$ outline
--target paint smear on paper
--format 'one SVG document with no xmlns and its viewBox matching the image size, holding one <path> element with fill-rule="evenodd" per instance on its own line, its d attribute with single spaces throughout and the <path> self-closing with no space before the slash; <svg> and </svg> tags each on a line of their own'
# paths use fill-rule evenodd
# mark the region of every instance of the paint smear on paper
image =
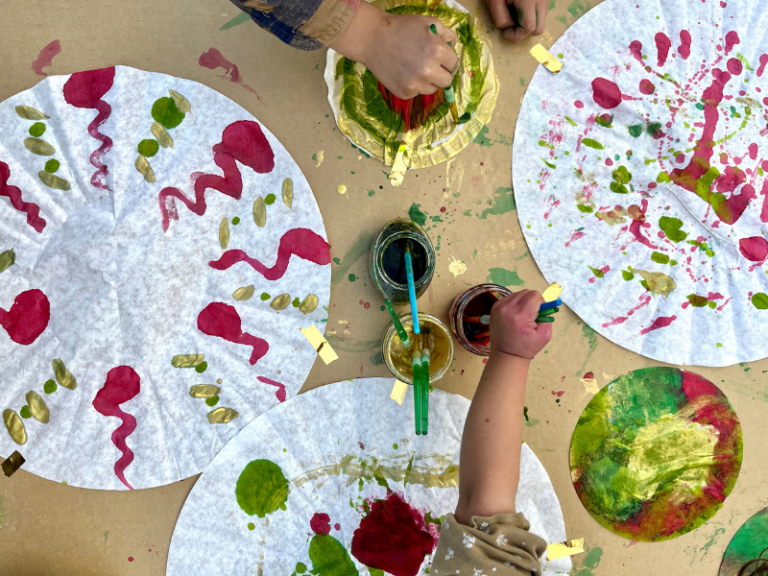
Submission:
<svg viewBox="0 0 768 576">
<path fill-rule="evenodd" d="M 266 105 L 262 99 L 254 89 L 244 83 L 237 66 L 229 61 L 222 55 L 220 51 L 214 48 L 210 48 L 208 52 L 202 54 L 199 59 L 199 65 L 212 70 L 219 68 L 224 68 L 224 74 L 219 77 L 230 81 L 243 87 L 255 95 L 260 102 Z"/>
<path fill-rule="evenodd" d="M 50 319 L 50 302 L 44 293 L 38 289 L 34 289 L 23 292 L 16 297 L 12 306 L 8 311 L 0 308 L 0 324 L 6 331 L 11 339 L 18 344 L 27 346 L 35 342 L 46 328 Z"/>
<path fill-rule="evenodd" d="M 278 382 L 262 376 L 258 376 L 257 378 L 260 382 L 279 388 L 275 393 L 277 399 L 281 402 L 285 402 L 286 398 L 286 392 L 284 384 Z"/>
<path fill-rule="evenodd" d="M 516 271 L 512 271 L 501 268 L 490 268 L 488 278 L 487 276 L 487 281 L 491 283 L 503 286 L 523 286 L 524 282 L 518 275 Z"/>
<path fill-rule="evenodd" d="M 260 459 L 252 461 L 243 469 L 236 483 L 235 494 L 239 506 L 246 514 L 262 518 L 280 509 L 285 510 L 289 491 L 289 484 L 280 467 L 270 460 Z"/>
<path fill-rule="evenodd" d="M 46 222 L 43 218 L 39 216 L 40 210 L 38 205 L 30 202 L 24 202 L 22 199 L 22 191 L 17 187 L 7 183 L 11 175 L 10 167 L 5 163 L 0 160 L 0 197 L 5 197 L 9 199 L 12 207 L 16 210 L 27 215 L 26 220 L 27 224 L 33 228 L 36 232 L 41 233 L 46 226 Z"/>
<path fill-rule="evenodd" d="M 32 68 L 36 75 L 41 76 L 48 76 L 48 73 L 43 72 L 43 68 L 48 67 L 52 65 L 53 58 L 61 52 L 60 40 L 56 39 L 43 48 L 40 52 L 36 60 L 32 64 Z"/>
<path fill-rule="evenodd" d="M 338 265 L 332 270 L 331 281 L 332 285 L 337 285 L 346 278 L 349 271 L 354 264 L 370 251 L 374 238 L 374 234 L 367 231 L 362 231 L 357 237 L 350 248 L 341 259 L 334 258 L 334 263 Z"/>
<path fill-rule="evenodd" d="M 242 331 L 241 319 L 236 309 L 229 305 L 219 302 L 212 302 L 198 316 L 197 325 L 202 332 L 210 336 L 219 337 L 232 343 L 250 346 L 254 349 L 248 362 L 253 365 L 269 351 L 269 345 L 267 341 Z"/>
</svg>

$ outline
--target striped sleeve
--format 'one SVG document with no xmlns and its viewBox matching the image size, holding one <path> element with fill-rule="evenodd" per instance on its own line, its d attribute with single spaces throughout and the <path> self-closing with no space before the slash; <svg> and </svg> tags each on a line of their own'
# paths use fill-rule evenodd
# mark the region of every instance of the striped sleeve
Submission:
<svg viewBox="0 0 768 576">
<path fill-rule="evenodd" d="M 351 21 L 361 0 L 230 0 L 239 8 L 249 14 L 252 20 L 261 27 L 273 34 L 285 43 L 295 48 L 308 51 L 321 49 L 329 44 L 340 35 Z"/>
</svg>

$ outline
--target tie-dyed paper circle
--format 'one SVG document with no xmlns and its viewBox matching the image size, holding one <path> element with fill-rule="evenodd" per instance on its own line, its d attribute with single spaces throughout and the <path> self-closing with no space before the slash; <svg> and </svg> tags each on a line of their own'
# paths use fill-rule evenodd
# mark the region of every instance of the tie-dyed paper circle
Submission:
<svg viewBox="0 0 768 576">
<path fill-rule="evenodd" d="M 768 573 L 768 508 L 755 515 L 742 525 L 733 537 L 726 550 L 719 572 L 719 576 L 762 576 Z"/>
<path fill-rule="evenodd" d="M 187 498 L 176 525 L 168 555 L 167 576 L 255 575 L 346 576 L 388 573 L 398 576 L 424 576 L 428 572 L 441 527 L 441 517 L 454 511 L 458 500 L 459 456 L 461 437 L 470 402 L 464 398 L 437 390 L 431 394 L 429 435 L 415 436 L 412 396 L 409 392 L 402 406 L 390 399 L 393 378 L 365 378 L 335 383 L 304 393 L 258 417 L 226 445 L 204 472 Z M 561 507 L 545 469 L 527 444 L 522 445 L 519 484 L 515 506 L 531 523 L 531 532 L 555 543 L 566 539 Z M 570 572 L 571 562 L 568 557 L 548 562 L 542 559 L 542 575 L 549 576 Z M 393 511 L 395 506 L 406 514 L 378 514 L 375 509 Z"/>
<path fill-rule="evenodd" d="M 514 146 L 513 178 L 519 219 L 530 250 L 547 280 L 563 285 L 565 302 L 594 329 L 617 344 L 645 356 L 676 365 L 725 366 L 768 356 L 768 147 L 765 136 L 768 83 L 768 37 L 751 32 L 768 26 L 768 16 L 758 0 L 633 1 L 607 0 L 584 15 L 549 50 L 565 63 L 557 76 L 539 66 L 519 113 Z"/>
<path fill-rule="evenodd" d="M 715 515 L 736 483 L 742 460 L 742 436 L 740 423 L 727 398 L 714 384 L 691 372 L 659 367 L 633 371 L 615 380 L 599 391 L 584 409 L 572 436 L 570 452 L 570 467 L 573 484 L 582 503 L 596 521 L 618 535 L 637 541 L 659 541 L 674 538 L 693 530 Z"/>
<path fill-rule="evenodd" d="M 330 293 L 330 255 L 321 214 L 308 183 L 287 150 L 250 113 L 226 97 L 197 82 L 120 66 L 65 76 L 52 76 L 0 104 L 0 405 L 5 425 L 0 428 L 0 455 L 7 457 L 17 448 L 26 460 L 24 469 L 51 480 L 94 489 L 132 489 L 164 485 L 199 473 L 229 439 L 252 419 L 298 392 L 317 356 L 299 329 L 314 325 L 324 330 Z"/>
</svg>

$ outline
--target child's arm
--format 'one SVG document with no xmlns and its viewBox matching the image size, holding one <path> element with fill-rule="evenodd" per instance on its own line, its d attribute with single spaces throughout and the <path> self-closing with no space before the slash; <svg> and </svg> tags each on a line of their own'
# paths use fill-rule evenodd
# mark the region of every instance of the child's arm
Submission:
<svg viewBox="0 0 768 576">
<path fill-rule="evenodd" d="M 491 354 L 476 392 L 466 421 L 462 443 L 460 469 L 460 497 L 455 516 L 460 523 L 467 524 L 472 516 L 487 516 L 515 512 L 515 497 L 518 486 L 526 380 L 531 359 L 548 343 L 552 334 L 552 324 L 535 322 L 543 297 L 536 291 L 522 290 L 496 303 L 491 311 Z"/>
</svg>

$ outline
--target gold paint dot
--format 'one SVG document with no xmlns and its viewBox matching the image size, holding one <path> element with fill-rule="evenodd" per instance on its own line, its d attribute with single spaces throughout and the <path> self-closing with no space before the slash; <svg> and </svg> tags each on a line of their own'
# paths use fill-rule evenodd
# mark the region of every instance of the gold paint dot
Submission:
<svg viewBox="0 0 768 576">
<path fill-rule="evenodd" d="M 217 379 L 217 383 L 220 384 L 224 381 L 221 379 Z"/>
<path fill-rule="evenodd" d="M 339 184 L 337 187 L 337 191 L 338 193 L 343 195 L 344 194 L 347 192 L 347 188 L 346 185 L 342 184 Z"/>
</svg>

